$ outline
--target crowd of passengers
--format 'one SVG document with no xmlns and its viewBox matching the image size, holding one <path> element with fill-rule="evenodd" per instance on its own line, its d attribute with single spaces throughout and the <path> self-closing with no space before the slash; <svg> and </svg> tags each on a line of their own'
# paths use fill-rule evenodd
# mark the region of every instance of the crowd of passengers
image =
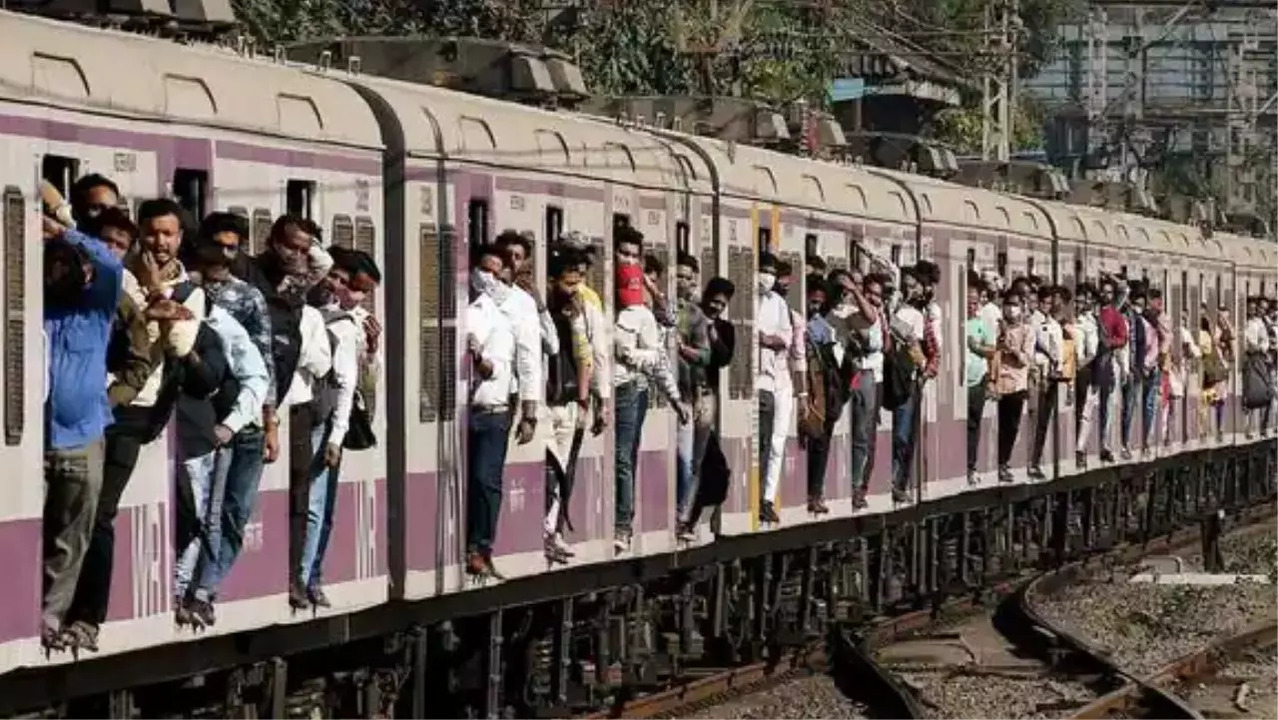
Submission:
<svg viewBox="0 0 1278 720">
<path fill-rule="evenodd" d="M 531 233 L 504 232 L 490 245 L 473 248 L 466 340 L 471 370 L 468 429 L 467 570 L 471 575 L 501 577 L 492 560 L 507 447 L 532 442 L 538 421 L 550 422 L 546 451 L 545 555 L 551 563 L 567 563 L 574 554 L 563 538 L 584 433 L 600 435 L 611 422 L 615 436 L 615 552 L 628 552 L 633 534 L 638 458 L 646 412 L 658 394 L 668 400 L 677 420 L 677 533 L 680 541 L 695 540 L 702 509 L 722 502 L 729 472 L 715 432 L 719 376 L 738 352 L 751 352 L 749 337 L 738 349 L 734 323 L 725 313 L 738 289 L 722 276 L 702 283 L 698 259 L 685 252 L 677 253 L 674 301 L 664 295 L 666 267 L 644 248 L 644 236 L 631 226 L 614 232 L 615 317 L 607 318 L 597 290 L 586 284 L 595 249 L 576 233 L 554 239 L 549 249 L 547 297 L 536 290 Z M 1168 318 L 1161 291 L 1144 281 L 1106 274 L 1070 289 L 1030 276 L 1007 281 L 995 271 L 968 274 L 960 376 L 967 393 L 967 482 L 977 486 L 981 422 L 987 403 L 996 406 L 998 481 L 1012 482 L 1011 460 L 1026 412 L 1031 415 L 1028 477 L 1044 479 L 1043 454 L 1054 414 L 1068 392 L 1076 404 L 1077 467 L 1086 469 L 1089 440 L 1098 435 L 1102 464 L 1116 460 L 1110 441 L 1110 399 L 1118 392 L 1120 455 L 1124 460 L 1174 441 L 1175 409 L 1193 373 L 1201 390 L 1198 429 L 1223 435 L 1223 414 L 1237 342 L 1226 310 L 1201 307 L 1199 328 L 1190 327 L 1188 313 Z M 752 376 L 758 404 L 758 457 L 763 484 L 759 520 L 779 523 L 776 505 L 787 439 L 794 430 L 807 453 L 807 510 L 814 515 L 826 514 L 824 491 L 834 425 L 847 413 L 851 439 L 850 478 L 854 508 L 866 508 L 868 479 L 872 476 L 880 410 L 891 411 L 891 495 L 896 504 L 912 501 L 921 393 L 941 367 L 945 321 L 934 295 L 940 268 L 926 260 L 902 268 L 862 247 L 870 272 L 828 267 L 820 257 L 809 255 L 805 262 L 806 298 L 790 298 L 795 268 L 767 252 L 760 253 L 753 297 L 757 355 Z M 1241 345 L 1241 399 L 1248 438 L 1270 432 L 1278 343 L 1278 302 L 1251 297 Z M 1142 438 L 1131 438 L 1137 407 L 1142 415 Z"/>
<path fill-rule="evenodd" d="M 215 211 L 197 222 L 174 200 L 159 198 L 141 202 L 133 218 L 121 208 L 118 186 L 102 175 L 87 175 L 72 185 L 67 202 L 51 184 L 42 185 L 44 210 L 45 462 L 42 641 L 46 649 L 96 650 L 100 626 L 107 616 L 114 551 L 114 519 L 143 447 L 156 442 L 171 423 L 176 430 L 178 520 L 173 585 L 175 622 L 196 628 L 214 625 L 218 590 L 242 550 L 265 465 L 278 460 L 282 441 L 289 445 L 290 537 L 288 602 L 296 609 L 328 606 L 321 578 L 344 451 L 364 450 L 375 444 L 370 417 L 378 372 L 379 323 L 366 308 L 381 279 L 373 256 L 339 246 L 323 247 L 321 229 L 309 219 L 285 214 L 275 221 L 261 253 L 250 255 L 247 219 Z M 282 416 L 289 416 L 287 438 L 279 437 Z"/>
</svg>

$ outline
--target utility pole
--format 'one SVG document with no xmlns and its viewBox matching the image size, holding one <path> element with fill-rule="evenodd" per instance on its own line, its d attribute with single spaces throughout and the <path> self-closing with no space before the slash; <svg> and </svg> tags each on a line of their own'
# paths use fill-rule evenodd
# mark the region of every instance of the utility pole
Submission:
<svg viewBox="0 0 1278 720">
<path fill-rule="evenodd" d="M 1087 97 L 1086 102 L 1087 124 L 1087 139 L 1085 159 L 1095 156 L 1108 147 L 1110 137 L 1106 120 L 1108 97 L 1108 18 L 1105 9 L 1100 7 L 1094 7 L 1090 10 L 1087 25 Z"/>
<path fill-rule="evenodd" d="M 1016 96 L 1018 81 L 1019 0 L 992 0 L 983 9 L 984 55 L 991 63 L 982 80 L 982 159 L 1008 162 L 1013 132 L 1013 105 Z"/>
</svg>

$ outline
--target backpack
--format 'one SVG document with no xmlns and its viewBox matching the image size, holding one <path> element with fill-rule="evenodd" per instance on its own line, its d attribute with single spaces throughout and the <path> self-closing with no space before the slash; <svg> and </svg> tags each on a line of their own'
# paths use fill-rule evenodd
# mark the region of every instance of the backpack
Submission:
<svg viewBox="0 0 1278 720">
<path fill-rule="evenodd" d="M 882 385 L 882 408 L 889 410 L 895 410 L 910 400 L 914 392 L 915 380 L 919 367 L 915 357 L 904 343 L 894 343 L 892 350 L 884 355 L 884 375 Z"/>
<path fill-rule="evenodd" d="M 807 367 L 809 395 L 799 417 L 800 430 L 812 437 L 823 437 L 826 430 L 840 415 L 848 396 L 847 389 L 848 385 L 834 355 L 832 347 L 828 345 L 818 345 L 807 339 Z"/>
<path fill-rule="evenodd" d="M 369 404 L 364 397 L 360 382 L 361 370 L 357 368 L 356 387 L 354 391 L 347 432 L 343 440 L 343 447 L 352 450 L 364 450 L 376 446 L 377 440 L 372 427 Z M 326 375 L 318 380 L 318 389 L 316 400 L 316 417 L 319 424 L 325 423 L 336 409 L 338 388 L 336 382 L 334 370 L 330 369 Z M 336 351 L 338 340 L 332 329 L 337 322 L 350 322 L 355 324 L 355 318 L 345 314 L 326 322 L 326 333 L 332 352 Z"/>
</svg>

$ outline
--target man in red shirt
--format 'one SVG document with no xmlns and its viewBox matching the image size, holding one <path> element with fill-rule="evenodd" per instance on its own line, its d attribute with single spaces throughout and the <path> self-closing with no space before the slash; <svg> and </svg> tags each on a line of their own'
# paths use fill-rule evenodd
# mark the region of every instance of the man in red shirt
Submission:
<svg viewBox="0 0 1278 720">
<path fill-rule="evenodd" d="M 1093 364 L 1095 380 L 1100 388 L 1099 417 L 1100 458 L 1102 462 L 1113 462 L 1113 454 L 1110 448 L 1108 429 L 1109 423 L 1110 399 L 1116 387 L 1116 377 L 1113 352 L 1128 345 L 1130 329 L 1126 319 L 1119 309 L 1119 299 L 1115 279 L 1103 275 L 1100 288 L 1101 306 L 1098 316 L 1101 335 L 1096 358 Z"/>
</svg>

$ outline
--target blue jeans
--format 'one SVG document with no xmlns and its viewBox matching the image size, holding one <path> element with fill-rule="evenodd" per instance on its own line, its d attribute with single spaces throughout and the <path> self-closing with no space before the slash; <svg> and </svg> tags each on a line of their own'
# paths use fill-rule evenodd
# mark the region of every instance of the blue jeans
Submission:
<svg viewBox="0 0 1278 720">
<path fill-rule="evenodd" d="M 322 564 L 331 534 L 341 466 L 330 468 L 324 463 L 324 454 L 331 428 L 331 421 L 312 429 L 313 462 L 312 475 L 306 518 L 306 532 L 298 574 L 303 584 L 308 590 L 314 590 L 320 585 L 322 574 Z"/>
<path fill-rule="evenodd" d="M 504 468 L 512 416 L 511 412 L 485 412 L 473 407 L 469 414 L 468 441 L 469 474 L 467 488 L 467 540 L 469 552 L 491 553 L 501 506 Z"/>
<path fill-rule="evenodd" d="M 856 374 L 849 401 L 850 408 L 851 452 L 851 484 L 854 491 L 865 491 L 868 485 L 867 469 L 874 450 L 874 436 L 877 430 L 878 411 L 877 386 L 871 370 L 859 370 Z"/>
<path fill-rule="evenodd" d="M 1153 432 L 1158 405 L 1161 396 L 1161 369 L 1155 368 L 1144 377 L 1142 404 L 1143 436 L 1143 447 L 1148 449 Z"/>
<path fill-rule="evenodd" d="M 241 430 L 223 450 L 231 455 L 225 482 L 225 492 L 221 507 L 221 522 L 218 528 L 219 545 L 212 562 L 206 563 L 201 569 L 196 596 L 208 600 L 214 599 L 218 587 L 230 570 L 243 546 L 244 530 L 254 511 L 264 465 L 264 432 L 260 427 L 250 426 Z"/>
<path fill-rule="evenodd" d="M 614 527 L 617 535 L 631 535 L 634 515 L 634 488 L 642 429 L 648 405 L 648 390 L 634 381 L 617 387 L 615 395 L 615 502 Z"/>
<path fill-rule="evenodd" d="M 915 439 L 914 428 L 915 415 L 918 404 L 918 393 L 915 389 L 906 401 L 893 411 L 892 477 L 894 489 L 905 490 L 909 488 L 912 471 Z"/>
<path fill-rule="evenodd" d="M 179 543 L 175 565 L 175 598 L 184 598 L 194 578 L 197 567 L 207 568 L 216 564 L 221 545 L 220 517 L 223 509 L 223 497 L 227 484 L 230 455 L 224 448 L 184 460 L 179 464 L 179 482 L 185 483 L 190 490 L 191 515 L 184 519 L 192 524 L 184 531 L 178 533 Z"/>
</svg>

